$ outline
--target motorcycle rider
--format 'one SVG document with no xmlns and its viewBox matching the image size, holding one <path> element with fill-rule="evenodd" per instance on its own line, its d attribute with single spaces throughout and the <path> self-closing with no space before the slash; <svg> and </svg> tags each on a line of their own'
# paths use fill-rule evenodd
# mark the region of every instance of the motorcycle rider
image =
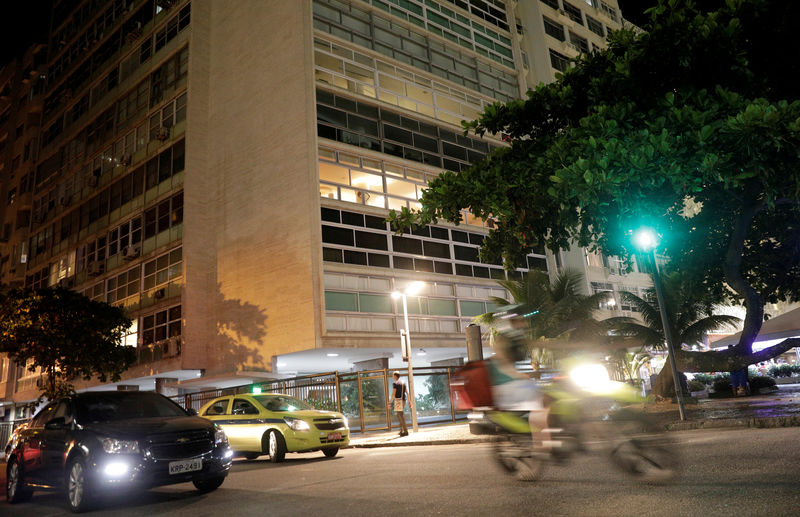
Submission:
<svg viewBox="0 0 800 517">
<path fill-rule="evenodd" d="M 535 381 L 517 369 L 515 363 L 525 360 L 528 356 L 529 349 L 524 330 L 526 323 L 524 316 L 513 314 L 506 319 L 511 327 L 498 332 L 495 338 L 495 355 L 491 357 L 487 363 L 494 405 L 500 410 L 520 412 L 528 412 L 528 420 L 531 430 L 534 445 L 547 452 L 553 452 L 558 443 L 551 441 L 549 432 L 547 428 L 549 409 L 544 400 L 544 394 Z"/>
</svg>

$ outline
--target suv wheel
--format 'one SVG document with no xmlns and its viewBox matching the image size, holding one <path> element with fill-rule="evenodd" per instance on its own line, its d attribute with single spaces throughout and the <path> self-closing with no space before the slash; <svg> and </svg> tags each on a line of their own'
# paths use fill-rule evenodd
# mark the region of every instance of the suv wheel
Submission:
<svg viewBox="0 0 800 517">
<path fill-rule="evenodd" d="M 7 476 L 6 493 L 7 501 L 12 504 L 28 501 L 32 496 L 33 492 L 25 487 L 20 466 L 16 459 L 11 459 L 7 466 Z"/>
<path fill-rule="evenodd" d="M 80 457 L 75 457 L 69 462 L 67 472 L 67 495 L 71 510 L 76 513 L 84 512 L 91 506 L 91 498 L 87 474 L 84 461 Z"/>
<path fill-rule="evenodd" d="M 192 481 L 197 490 L 203 493 L 211 492 L 221 486 L 224 481 L 226 476 L 219 476 L 200 480 L 194 480 Z"/>
</svg>

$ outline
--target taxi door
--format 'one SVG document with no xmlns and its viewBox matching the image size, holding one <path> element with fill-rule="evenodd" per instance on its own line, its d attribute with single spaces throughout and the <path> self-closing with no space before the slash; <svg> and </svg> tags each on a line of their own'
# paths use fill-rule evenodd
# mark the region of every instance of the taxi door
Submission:
<svg viewBox="0 0 800 517">
<path fill-rule="evenodd" d="M 266 426 L 264 420 L 260 415 L 259 409 L 246 399 L 242 397 L 233 397 L 231 408 L 231 413 L 226 419 L 226 427 L 224 428 L 229 440 L 232 449 L 236 451 L 255 452 L 262 452 L 262 448 L 261 439 Z"/>
</svg>

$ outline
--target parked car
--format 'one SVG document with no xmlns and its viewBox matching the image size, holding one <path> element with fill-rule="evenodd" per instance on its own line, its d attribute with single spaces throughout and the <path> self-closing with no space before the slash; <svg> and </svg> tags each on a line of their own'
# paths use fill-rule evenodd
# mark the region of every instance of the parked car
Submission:
<svg viewBox="0 0 800 517">
<path fill-rule="evenodd" d="M 322 451 L 326 457 L 334 457 L 339 449 L 349 444 L 349 431 L 347 419 L 339 412 L 316 410 L 310 405 L 296 398 L 282 394 L 262 394 L 258 395 L 241 395 L 218 397 L 202 407 L 199 414 L 221 426 L 225 430 L 235 454 L 251 459 L 268 453 L 272 462 L 283 462 L 286 452 L 303 452 Z"/>
<path fill-rule="evenodd" d="M 34 489 L 61 489 L 66 491 L 70 508 L 76 512 L 87 510 L 99 494 L 134 488 L 146 489 L 152 487 L 191 481 L 197 489 L 203 492 L 214 490 L 222 484 L 230 469 L 232 454 L 223 430 L 207 420 L 191 414 L 166 397 L 152 392 L 129 392 L 115 391 L 79 393 L 53 402 L 44 407 L 16 437 L 7 459 L 7 502 L 16 503 L 30 499 Z"/>
</svg>

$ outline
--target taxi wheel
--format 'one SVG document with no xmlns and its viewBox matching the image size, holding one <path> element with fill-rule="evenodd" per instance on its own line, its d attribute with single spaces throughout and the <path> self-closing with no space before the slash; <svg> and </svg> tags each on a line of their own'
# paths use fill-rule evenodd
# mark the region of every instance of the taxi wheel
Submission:
<svg viewBox="0 0 800 517">
<path fill-rule="evenodd" d="M 283 437 L 277 430 L 271 430 L 266 438 L 267 444 L 267 449 L 271 462 L 276 463 L 281 462 L 284 460 L 286 452 L 286 445 Z"/>
<path fill-rule="evenodd" d="M 329 448 L 323 449 L 323 452 L 326 457 L 331 458 L 336 456 L 340 448 L 336 447 L 334 448 Z"/>
</svg>

